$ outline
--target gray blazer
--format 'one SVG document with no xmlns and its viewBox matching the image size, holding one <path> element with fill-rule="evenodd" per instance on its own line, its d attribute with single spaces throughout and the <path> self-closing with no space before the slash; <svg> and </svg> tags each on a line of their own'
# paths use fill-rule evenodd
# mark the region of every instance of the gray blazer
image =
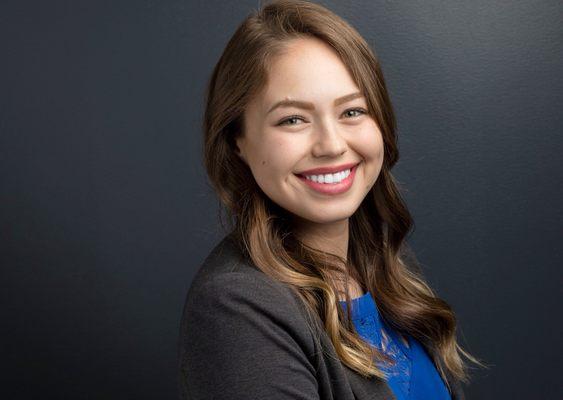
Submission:
<svg viewBox="0 0 563 400">
<path fill-rule="evenodd" d="M 195 275 L 188 292 L 182 316 L 179 341 L 179 389 L 182 399 L 195 400 L 211 399 L 218 400 L 266 399 L 271 400 L 379 400 L 396 399 L 385 380 L 377 378 L 366 379 L 340 362 L 328 335 L 324 331 L 314 332 L 307 327 L 305 312 L 292 291 L 283 284 L 269 277 L 243 256 L 230 235 L 226 235 L 213 249 Z M 451 399 L 463 400 L 464 396 L 460 384 L 456 381 Z"/>
</svg>

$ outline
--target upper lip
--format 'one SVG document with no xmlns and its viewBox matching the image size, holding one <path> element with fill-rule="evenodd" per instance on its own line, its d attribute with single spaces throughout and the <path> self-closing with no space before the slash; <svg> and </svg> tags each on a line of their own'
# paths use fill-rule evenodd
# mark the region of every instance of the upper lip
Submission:
<svg viewBox="0 0 563 400">
<path fill-rule="evenodd" d="M 321 167 L 307 170 L 296 173 L 296 174 L 301 175 L 309 175 L 328 174 L 350 169 L 360 162 L 353 162 L 355 163 L 350 163 L 333 166 Z"/>
</svg>

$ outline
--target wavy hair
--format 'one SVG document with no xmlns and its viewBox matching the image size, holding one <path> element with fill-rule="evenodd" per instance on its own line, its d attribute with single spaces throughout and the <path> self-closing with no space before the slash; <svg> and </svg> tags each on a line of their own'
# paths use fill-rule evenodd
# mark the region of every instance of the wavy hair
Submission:
<svg viewBox="0 0 563 400">
<path fill-rule="evenodd" d="M 461 381 L 468 382 L 467 366 L 461 355 L 478 364 L 483 365 L 458 345 L 456 338 L 456 318 L 450 306 L 436 295 L 425 282 L 413 256 L 407 264 L 407 256 L 411 254 L 405 240 L 414 223 L 390 171 L 399 158 L 396 133 L 396 121 L 379 62 L 370 47 L 357 31 L 341 18 L 322 6 L 308 1 L 284 0 L 270 2 L 251 13 L 239 26 L 228 42 L 207 84 L 203 125 L 204 141 L 204 165 L 212 186 L 229 218 L 230 226 L 240 247 L 256 266 L 271 277 L 287 284 L 297 294 L 309 316 L 314 316 L 310 321 L 326 331 L 342 363 L 365 377 L 375 376 L 386 378 L 385 374 L 373 361 L 393 362 L 390 358 L 362 339 L 354 328 L 349 314 L 350 304 L 348 282 L 351 276 L 376 299 L 382 318 L 400 333 L 411 335 L 427 349 L 446 384 L 451 389 L 447 373 Z M 268 66 L 272 59 L 282 53 L 291 39 L 315 37 L 329 45 L 336 51 L 367 100 L 369 113 L 379 125 L 384 141 L 384 161 L 378 179 L 349 221 L 349 242 L 347 259 L 309 247 L 296 238 L 292 231 L 291 215 L 262 193 L 247 165 L 236 153 L 235 139 L 244 133 L 244 109 L 252 98 L 263 89 L 267 81 Z M 336 276 L 345 282 L 346 313 L 338 304 Z"/>
</svg>

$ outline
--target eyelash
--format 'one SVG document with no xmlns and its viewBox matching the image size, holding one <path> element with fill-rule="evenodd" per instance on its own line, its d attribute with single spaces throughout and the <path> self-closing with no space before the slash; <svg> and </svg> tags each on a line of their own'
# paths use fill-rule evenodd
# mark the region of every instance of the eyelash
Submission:
<svg viewBox="0 0 563 400">
<path fill-rule="evenodd" d="M 286 125 L 291 126 L 296 124 L 286 124 L 287 121 L 295 119 L 299 119 L 303 120 L 303 118 L 299 116 L 295 115 L 294 115 L 284 119 L 277 124 L 277 126 L 279 126 Z M 347 113 L 351 111 L 356 111 L 360 113 L 361 114 L 356 116 L 358 116 L 367 114 L 367 111 L 361 108 L 352 108 L 343 112 L 343 114 Z M 353 118 L 355 117 L 350 117 Z"/>
</svg>

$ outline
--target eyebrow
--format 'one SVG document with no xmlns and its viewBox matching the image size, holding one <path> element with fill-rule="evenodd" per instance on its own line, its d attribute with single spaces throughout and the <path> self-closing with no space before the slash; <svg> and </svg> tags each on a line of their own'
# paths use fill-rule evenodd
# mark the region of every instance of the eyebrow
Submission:
<svg viewBox="0 0 563 400">
<path fill-rule="evenodd" d="M 313 103 L 296 100 L 283 100 L 276 103 L 268 110 L 267 114 L 268 114 L 278 107 L 289 107 L 293 106 L 294 107 L 301 108 L 309 110 L 315 110 Z M 345 103 L 354 99 L 364 97 L 362 93 L 356 92 L 337 98 L 334 102 L 334 106 L 337 106 L 341 104 Z"/>
</svg>

